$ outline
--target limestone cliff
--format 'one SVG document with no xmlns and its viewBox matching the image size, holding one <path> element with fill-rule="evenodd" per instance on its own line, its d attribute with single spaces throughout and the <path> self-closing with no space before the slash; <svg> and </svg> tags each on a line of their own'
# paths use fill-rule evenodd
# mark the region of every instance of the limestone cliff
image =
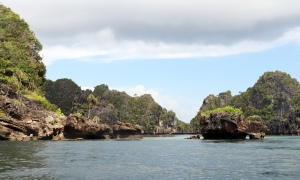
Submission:
<svg viewBox="0 0 300 180">
<path fill-rule="evenodd" d="M 48 111 L 39 104 L 17 93 L 1 83 L 0 84 L 0 140 L 16 140 L 20 141 L 37 140 L 54 140 L 77 139 L 103 139 L 114 138 L 112 130 L 109 126 L 94 119 L 93 120 L 71 114 L 70 116 L 61 116 L 54 112 Z M 128 131 L 128 135 L 132 134 L 136 135 L 141 134 L 141 131 L 133 131 L 135 132 Z"/>
<path fill-rule="evenodd" d="M 298 81 L 287 74 L 279 71 L 267 72 L 260 77 L 253 87 L 248 88 L 246 92 L 241 92 L 239 95 L 233 96 L 228 91 L 224 93 L 220 93 L 219 96 L 210 95 L 205 98 L 198 114 L 195 116 L 194 121 L 200 121 L 200 114 L 207 110 L 210 110 L 228 105 L 238 108 L 241 108 L 246 118 L 250 118 L 254 115 L 260 117 L 261 121 L 266 124 L 269 130 L 267 134 L 297 134 L 300 123 L 300 85 Z"/>
<path fill-rule="evenodd" d="M 95 87 L 94 91 L 89 90 L 81 91 L 81 93 L 77 93 L 74 98 L 73 104 L 72 113 L 77 113 L 85 117 L 89 117 L 91 119 L 99 119 L 100 122 L 108 124 L 112 128 L 113 124 L 114 126 L 118 120 L 125 123 L 138 124 L 142 127 L 145 133 L 177 133 L 179 130 L 178 123 L 179 121 L 175 113 L 171 110 L 169 111 L 161 106 L 155 102 L 151 95 L 147 94 L 140 96 L 136 96 L 132 97 L 124 92 L 120 92 L 115 90 L 110 90 L 107 85 L 103 84 Z M 89 104 L 87 98 L 91 93 L 97 100 L 97 104 Z"/>
<path fill-rule="evenodd" d="M 61 123 L 65 118 L 64 116 L 60 116 L 53 112 L 46 111 L 43 107 L 38 104 L 19 94 L 14 91 L 1 83 L 0 84 L 0 108 L 1 106 L 0 115 L 0 139 L 5 140 L 18 140 L 41 139 L 63 139 L 62 133 L 63 127 Z"/>
</svg>

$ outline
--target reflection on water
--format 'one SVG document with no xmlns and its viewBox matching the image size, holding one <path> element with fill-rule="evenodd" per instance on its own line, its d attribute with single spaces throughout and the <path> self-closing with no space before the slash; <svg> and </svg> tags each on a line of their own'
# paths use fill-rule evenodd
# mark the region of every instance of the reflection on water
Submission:
<svg viewBox="0 0 300 180">
<path fill-rule="evenodd" d="M 38 152 L 43 151 L 46 146 L 44 142 L 40 141 L 41 142 L 18 142 L 2 141 L 0 144 L 0 163 L 1 161 L 0 171 L 1 177 L 5 177 L 7 179 L 23 179 L 27 178 L 31 179 L 47 179 L 51 178 L 47 171 L 42 170 L 47 167 L 44 162 L 47 157 L 39 156 L 37 154 Z"/>
<path fill-rule="evenodd" d="M 267 136 L 265 140 L 184 140 L 191 135 L 182 136 L 178 135 L 166 136 L 145 136 L 143 140 L 133 141 L 116 141 L 112 140 L 104 141 L 49 141 L 27 142 L 14 142 L 0 141 L 0 179 L 297 179 L 300 175 L 299 169 L 300 155 L 300 138 L 295 136 Z"/>
</svg>

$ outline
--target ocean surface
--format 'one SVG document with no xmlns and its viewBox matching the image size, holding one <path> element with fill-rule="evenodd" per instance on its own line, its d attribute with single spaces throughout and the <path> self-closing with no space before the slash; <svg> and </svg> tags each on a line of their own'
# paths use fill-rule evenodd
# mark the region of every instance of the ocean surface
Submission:
<svg viewBox="0 0 300 180">
<path fill-rule="evenodd" d="M 165 179 L 300 179 L 300 136 L 268 136 L 263 140 L 185 140 L 190 135 L 177 135 L 173 136 L 147 136 L 143 140 L 129 141 L 103 140 L 69 141 L 48 141 L 20 142 L 0 141 L 0 179 L 82 179 L 136 179 L 140 180 Z"/>
</svg>

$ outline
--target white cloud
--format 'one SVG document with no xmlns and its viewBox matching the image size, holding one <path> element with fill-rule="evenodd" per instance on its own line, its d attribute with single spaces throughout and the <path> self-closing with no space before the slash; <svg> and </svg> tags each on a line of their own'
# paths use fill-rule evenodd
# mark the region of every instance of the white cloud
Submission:
<svg viewBox="0 0 300 180">
<path fill-rule="evenodd" d="M 154 1 L 150 0 L 138 1 L 131 0 L 123 1 L 109 0 L 111 1 L 91 0 L 83 2 L 70 0 L 53 0 L 48 2 L 37 0 L 2 0 L 3 4 L 11 8 L 27 21 L 43 45 L 44 62 L 48 65 L 58 60 L 65 59 L 96 60 L 106 62 L 117 60 L 163 58 L 189 58 L 211 56 L 223 56 L 240 53 L 261 51 L 292 42 L 299 42 L 300 26 L 300 2 L 296 0 L 281 1 L 277 0 L 247 0 L 243 1 L 237 0 L 226 1 L 222 0 L 198 1 L 199 0 L 181 1 L 166 0 L 162 1 Z"/>
<path fill-rule="evenodd" d="M 116 60 L 144 59 L 167 58 L 181 58 L 210 57 L 214 57 L 251 52 L 258 52 L 293 42 L 300 43 L 300 26 L 287 32 L 277 39 L 272 41 L 256 41 L 246 40 L 230 45 L 224 45 L 220 44 L 218 45 L 188 44 L 171 44 L 160 42 L 153 43 L 141 41 L 116 41 L 112 33 L 105 30 L 108 36 L 103 37 L 111 40 L 107 41 L 95 40 L 99 36 L 103 39 L 101 32 L 100 33 L 85 35 L 81 35 L 77 38 L 79 43 L 69 46 L 61 46 L 45 47 L 45 49 L 42 53 L 44 57 L 45 64 L 48 65 L 57 60 L 64 59 L 79 59 L 82 61 L 95 61 L 110 62 Z"/>
</svg>

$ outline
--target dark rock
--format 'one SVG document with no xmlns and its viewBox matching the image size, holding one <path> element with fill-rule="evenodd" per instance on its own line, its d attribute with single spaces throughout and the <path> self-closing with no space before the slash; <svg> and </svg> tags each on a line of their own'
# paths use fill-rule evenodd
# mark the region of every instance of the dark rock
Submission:
<svg viewBox="0 0 300 180">
<path fill-rule="evenodd" d="M 102 123 L 109 125 L 112 129 L 112 126 L 116 124 L 116 123 L 119 118 L 116 114 L 113 107 L 107 105 L 107 104 L 104 98 L 103 97 L 97 99 L 99 104 L 91 106 L 89 114 L 90 119 L 92 119 L 97 116 L 101 121 L 101 123 Z M 84 117 L 88 117 L 88 112 L 82 112 L 83 106 L 88 104 L 87 98 L 91 92 L 89 91 L 84 91 L 80 93 L 78 93 L 75 95 L 73 103 L 73 107 L 71 111 L 74 114 L 79 112 Z"/>
<path fill-rule="evenodd" d="M 109 138 L 109 134 L 111 130 L 108 125 L 94 122 L 85 118 L 80 118 L 72 115 L 68 117 L 56 115 L 56 113 L 45 110 L 42 106 L 15 92 L 11 89 L 0 83 L 0 107 L 2 107 L 0 110 L 0 140 L 16 140 L 20 141 L 35 140 L 65 140 L 65 134 L 68 139 L 84 138 L 85 139 L 96 139 Z"/>
<path fill-rule="evenodd" d="M 111 132 L 111 128 L 106 124 L 95 123 L 95 122 L 84 117 L 79 117 L 72 114 L 71 115 L 67 117 L 66 121 L 63 122 L 64 130 L 63 134 L 66 139 L 76 139 L 80 138 L 85 139 L 109 139 L 109 136 Z"/>
<path fill-rule="evenodd" d="M 258 122 L 247 120 L 244 119 L 241 114 L 236 114 L 238 113 L 231 114 L 226 112 L 222 112 L 220 113 L 212 113 L 208 116 L 203 115 L 201 118 L 200 124 L 200 128 L 202 135 L 205 139 L 245 139 L 248 134 L 250 138 L 251 139 L 263 139 L 267 130 L 267 126 L 260 122 Z"/>
<path fill-rule="evenodd" d="M 191 136 L 187 138 L 184 139 L 200 139 L 200 135 L 199 134 L 197 135 Z"/>
<path fill-rule="evenodd" d="M 113 138 L 120 139 L 142 139 L 141 133 L 142 135 L 143 131 L 142 127 L 138 125 L 134 125 L 129 123 L 124 123 L 120 121 L 117 121 L 117 125 L 116 123 L 113 127 Z"/>
<path fill-rule="evenodd" d="M 292 116 L 294 115 L 290 115 L 290 117 L 284 121 L 283 119 L 279 117 L 272 121 L 267 124 L 267 125 L 269 129 L 268 134 L 275 135 L 279 135 L 296 134 L 294 135 L 298 134 L 298 128 L 299 126 L 295 119 L 297 118 Z"/>
</svg>

